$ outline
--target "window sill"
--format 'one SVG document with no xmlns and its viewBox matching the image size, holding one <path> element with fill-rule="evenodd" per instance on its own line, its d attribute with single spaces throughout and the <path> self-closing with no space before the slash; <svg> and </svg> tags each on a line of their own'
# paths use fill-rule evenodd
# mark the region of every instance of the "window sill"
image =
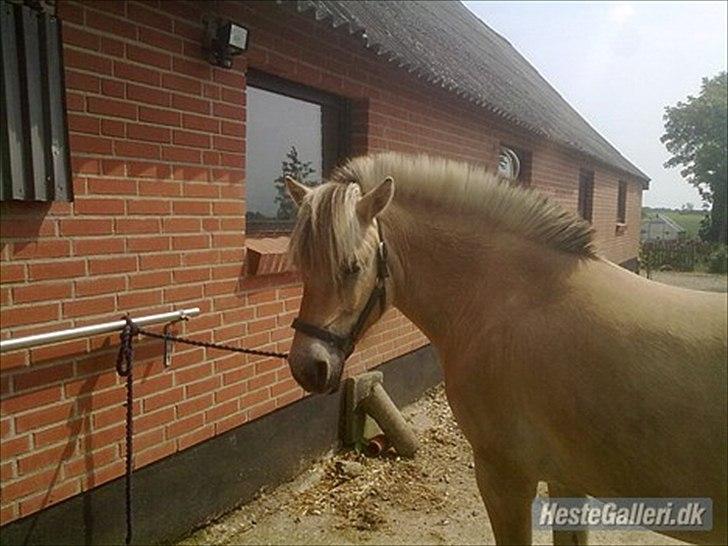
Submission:
<svg viewBox="0 0 728 546">
<path fill-rule="evenodd" d="M 274 275 L 286 273 L 293 273 L 295 269 L 290 261 L 288 254 L 288 245 L 291 238 L 287 236 L 281 236 L 277 237 L 248 238 L 246 241 L 246 270 L 248 275 L 253 276 L 257 276 Z"/>
<path fill-rule="evenodd" d="M 617 222 L 615 228 L 615 234 L 618 235 L 622 235 L 626 233 L 627 231 L 627 224 L 625 223 Z"/>
</svg>

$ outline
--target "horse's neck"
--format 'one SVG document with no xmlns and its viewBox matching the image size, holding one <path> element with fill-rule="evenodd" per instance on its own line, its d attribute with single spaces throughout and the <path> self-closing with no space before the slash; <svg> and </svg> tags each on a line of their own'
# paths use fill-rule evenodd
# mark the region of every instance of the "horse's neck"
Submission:
<svg viewBox="0 0 728 546">
<path fill-rule="evenodd" d="M 568 267 L 564 259 L 551 250 L 542 248 L 530 241 L 495 230 L 484 230 L 481 225 L 475 233 L 469 226 L 459 225 L 460 219 L 444 217 L 416 221 L 410 214 L 394 211 L 389 217 L 391 228 L 385 238 L 391 248 L 394 286 L 394 304 L 431 339 L 436 346 L 445 347 L 454 343 L 462 343 L 462 332 L 481 331 L 497 323 L 516 317 L 526 309 L 536 306 L 541 299 L 552 297 L 560 288 Z"/>
</svg>

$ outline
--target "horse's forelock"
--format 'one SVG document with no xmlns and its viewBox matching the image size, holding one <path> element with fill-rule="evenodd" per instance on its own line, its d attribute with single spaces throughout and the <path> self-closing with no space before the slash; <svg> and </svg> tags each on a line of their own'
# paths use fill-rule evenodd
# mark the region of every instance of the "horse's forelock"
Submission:
<svg viewBox="0 0 728 546">
<path fill-rule="evenodd" d="M 294 263 L 301 271 L 312 274 L 325 275 L 338 284 L 342 281 L 342 266 L 351 260 L 356 258 L 361 244 L 361 234 L 355 210 L 356 203 L 360 195 L 360 187 L 354 183 L 329 182 L 315 189 L 306 200 L 300 209 L 297 222 L 291 237 L 291 250 Z"/>
</svg>

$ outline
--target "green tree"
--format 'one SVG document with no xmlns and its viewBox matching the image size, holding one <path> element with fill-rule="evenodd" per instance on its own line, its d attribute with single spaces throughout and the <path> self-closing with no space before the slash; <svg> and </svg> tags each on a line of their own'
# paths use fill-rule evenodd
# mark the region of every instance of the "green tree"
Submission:
<svg viewBox="0 0 728 546">
<path fill-rule="evenodd" d="M 725 71 L 712 78 L 703 78 L 701 92 L 697 97 L 688 96 L 685 102 L 679 102 L 674 106 L 666 106 L 664 116 L 666 133 L 660 138 L 672 156 L 665 164 L 666 167 L 681 167 L 681 174 L 688 182 L 696 187 L 704 201 L 711 205 L 710 213 L 701 226 L 700 235 L 704 240 L 726 242 L 728 195 L 728 78 Z"/>
<path fill-rule="evenodd" d="M 295 219 L 296 215 L 296 209 L 293 202 L 287 193 L 285 182 L 285 176 L 290 176 L 299 182 L 310 187 L 316 184 L 314 181 L 309 181 L 307 178 L 315 172 L 311 165 L 310 161 L 304 162 L 300 159 L 296 147 L 292 146 L 281 164 L 282 173 L 274 182 L 277 192 L 275 201 L 278 205 L 277 214 L 277 218 L 282 220 Z"/>
</svg>

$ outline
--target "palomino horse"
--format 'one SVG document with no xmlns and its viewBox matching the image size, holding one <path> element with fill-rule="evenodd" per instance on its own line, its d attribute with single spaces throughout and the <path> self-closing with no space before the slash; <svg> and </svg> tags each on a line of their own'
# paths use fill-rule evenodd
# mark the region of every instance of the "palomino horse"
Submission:
<svg viewBox="0 0 728 546">
<path fill-rule="evenodd" d="M 676 288 L 646 280 L 599 257 L 593 247 L 591 226 L 535 192 L 510 186 L 480 168 L 446 160 L 390 153 L 353 159 L 337 170 L 329 182 L 311 190 L 288 178 L 288 190 L 300 209 L 290 248 L 304 280 L 304 293 L 289 360 L 294 377 L 307 391 L 328 392 L 337 388 L 345 360 L 354 342 L 382 313 L 378 300 L 395 306 L 426 334 L 441 357 L 449 403 L 474 452 L 477 480 L 498 544 L 531 543 L 531 504 L 538 480 L 547 480 L 552 497 L 710 497 L 713 501 L 713 531 L 669 533 L 688 542 L 726 542 L 727 381 L 726 296 Z M 555 543 L 583 543 L 584 532 L 556 532 Z M 382 239 L 389 252 L 381 252 Z"/>
</svg>

